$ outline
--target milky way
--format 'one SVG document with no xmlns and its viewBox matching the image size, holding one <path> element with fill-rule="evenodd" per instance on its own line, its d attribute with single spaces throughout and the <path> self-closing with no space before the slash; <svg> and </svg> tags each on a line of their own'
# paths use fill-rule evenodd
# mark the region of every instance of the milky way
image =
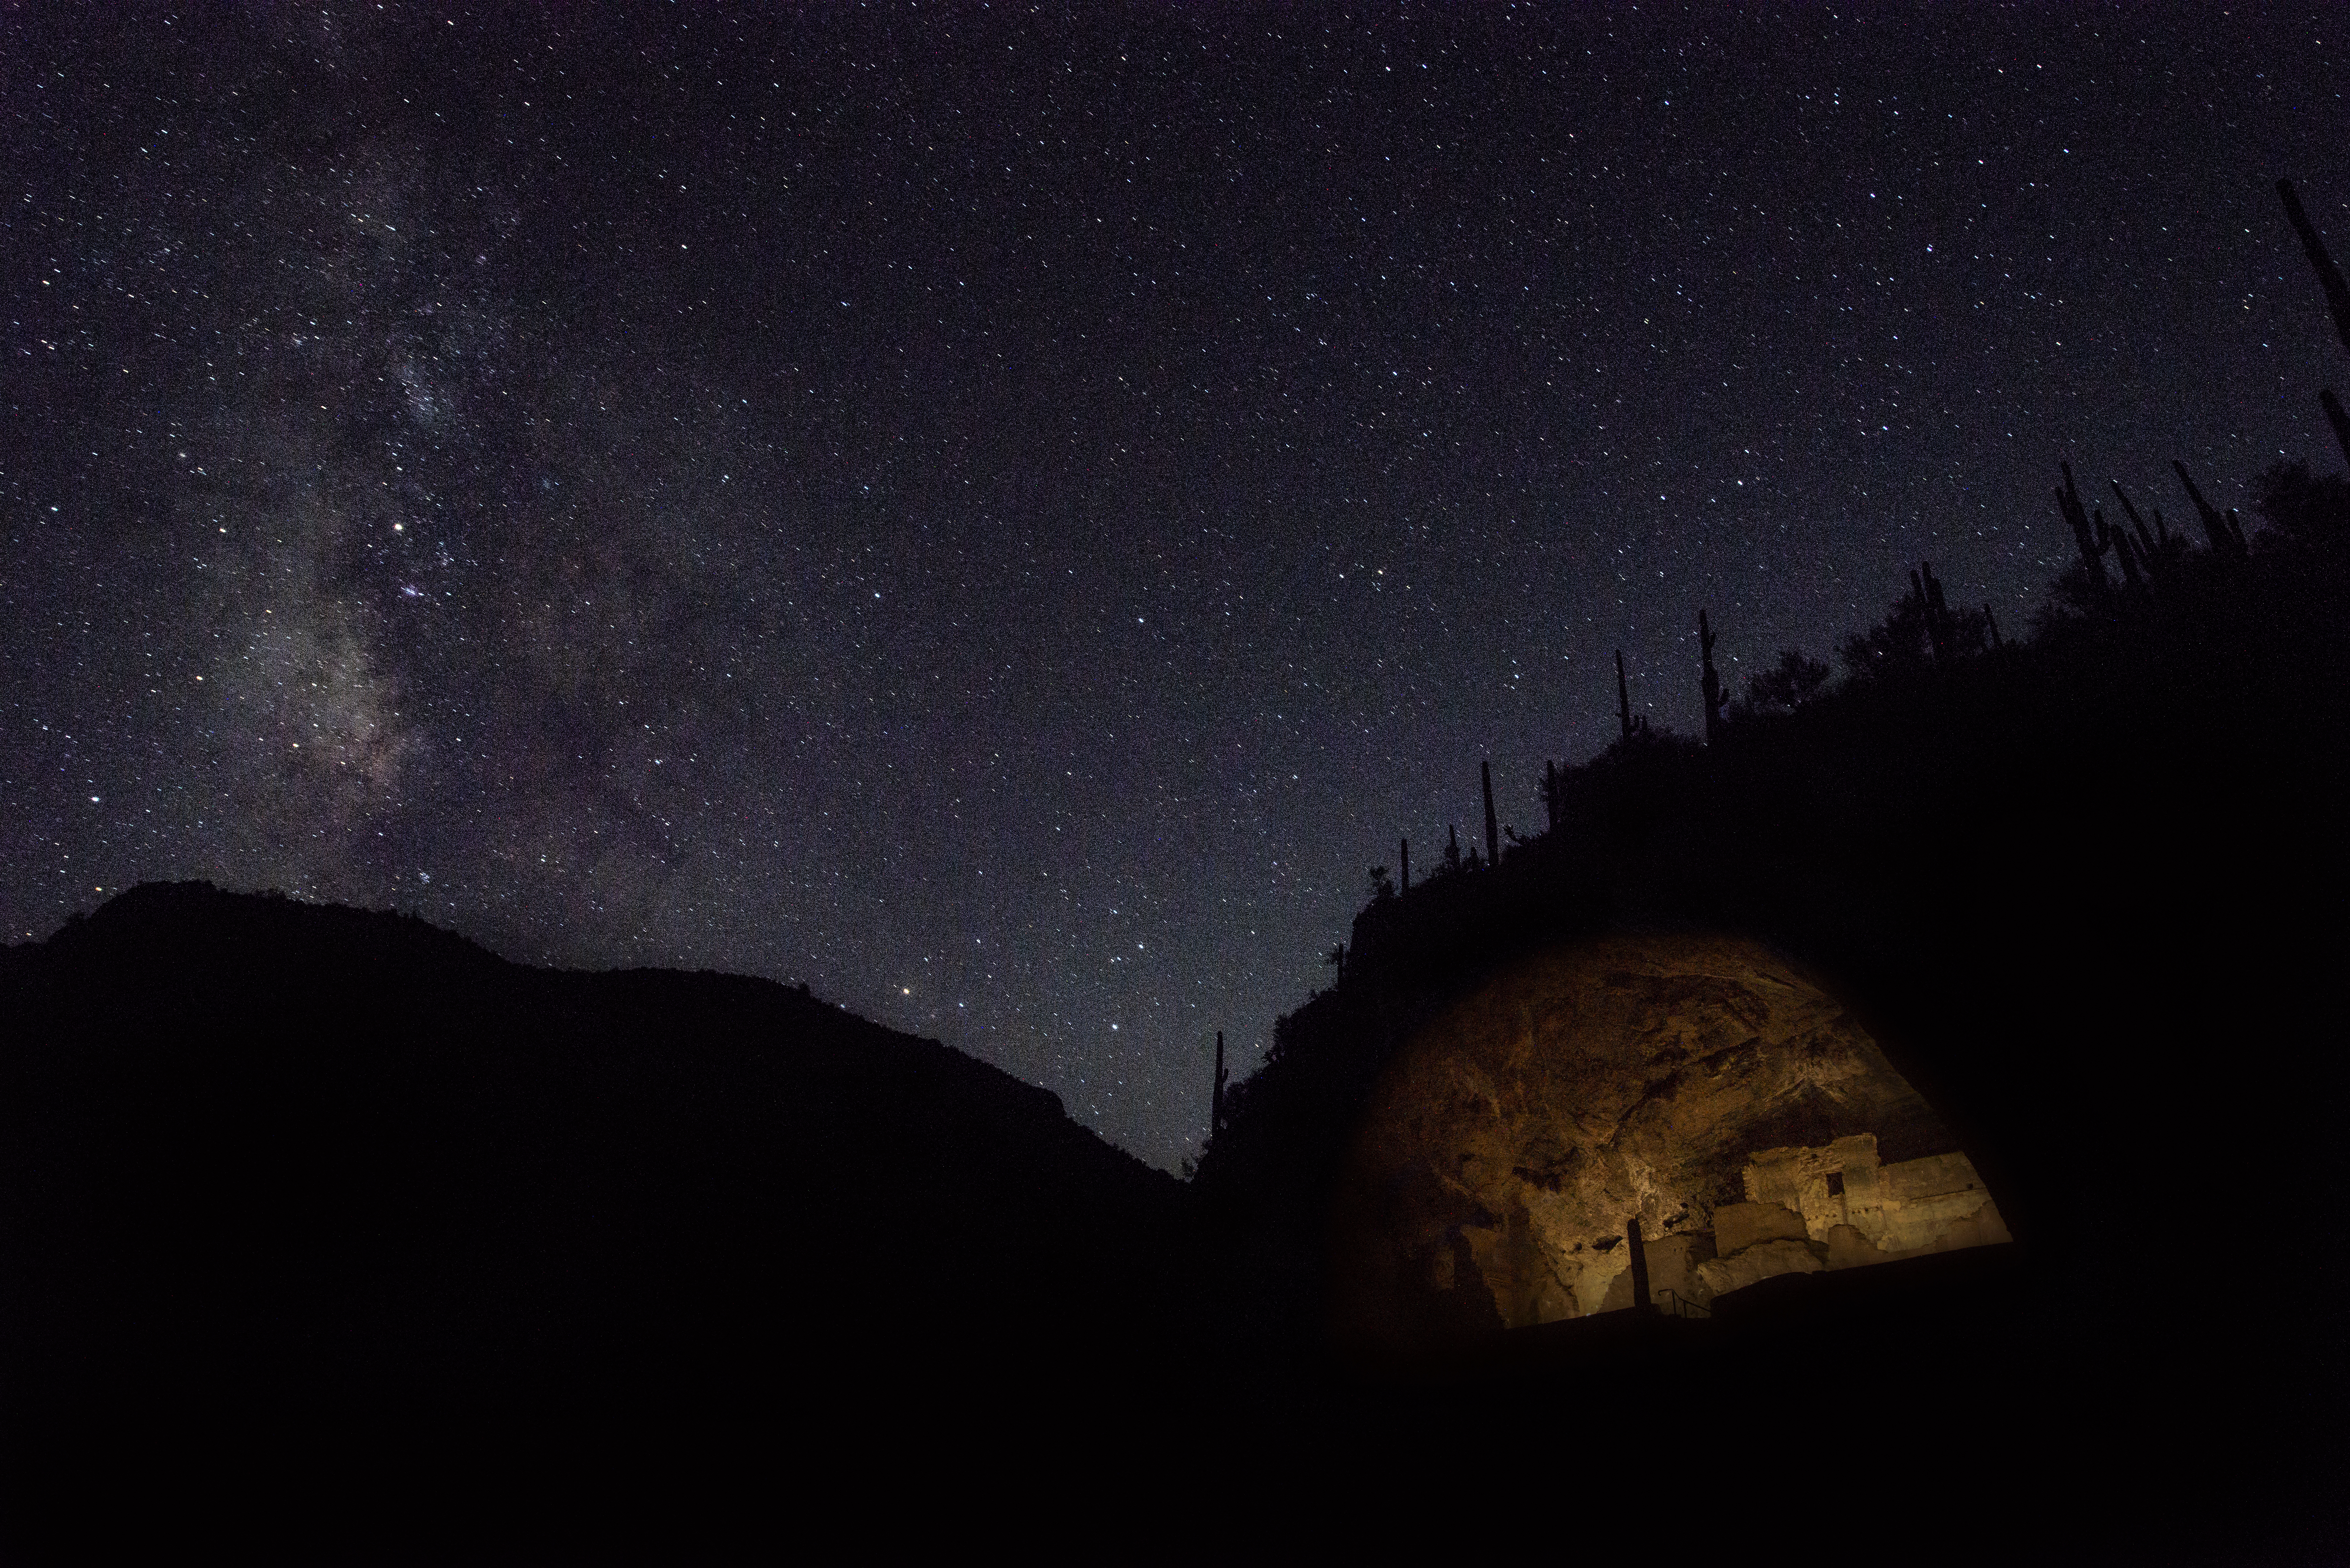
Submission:
<svg viewBox="0 0 2350 1568">
<path fill-rule="evenodd" d="M 2289 173 L 2340 252 L 2350 241 L 2337 13 L 1939 9 L 1751 21 L 1700 10 L 994 9 L 966 5 L 750 21 L 692 6 L 628 23 L 575 7 L 455 16 L 277 7 L 8 17 L 2 292 L 8 334 L 0 921 L 20 940 L 139 880 L 180 876 L 417 912 L 524 961 L 720 968 L 785 978 L 1055 1088 L 1076 1115 L 1164 1166 L 1198 1147 L 1215 1030 L 1247 1054 L 1321 978 L 1372 867 L 1480 821 L 1478 763 L 1492 760 L 1504 822 L 1531 828 L 1543 763 L 1591 756 L 1614 727 L 1613 650 L 1659 724 L 1696 728 L 1695 612 L 1709 608 L 1732 673 L 1876 620 L 1918 561 L 2021 629 L 2071 545 L 2048 497 L 2058 459 L 2160 492 L 2175 456 L 2229 504 L 2280 454 L 2326 461 L 2327 327 L 2270 184 Z"/>
</svg>

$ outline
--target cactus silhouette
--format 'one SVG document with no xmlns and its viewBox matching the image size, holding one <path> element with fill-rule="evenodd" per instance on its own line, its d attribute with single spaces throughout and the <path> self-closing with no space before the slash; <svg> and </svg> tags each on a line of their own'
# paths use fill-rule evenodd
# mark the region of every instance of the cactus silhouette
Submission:
<svg viewBox="0 0 2350 1568">
<path fill-rule="evenodd" d="M 2214 553 L 2220 556 L 2241 557 L 2248 552 L 2241 527 L 2220 514 L 2202 494 L 2181 462 L 2174 461 L 2173 467 L 2197 509 Z"/>
<path fill-rule="evenodd" d="M 1925 608 L 1929 638 L 1934 645 L 1938 659 L 1947 659 L 1954 656 L 1957 650 L 1957 640 L 1940 581 L 1933 573 L 1930 563 L 1921 563 L 1919 569 L 1925 597 Z"/>
<path fill-rule="evenodd" d="M 2126 530 L 2114 527 L 2107 523 L 2100 507 L 2093 511 L 2093 523 L 2100 541 L 2111 548 L 2122 568 L 2126 587 L 2135 595 L 2144 592 L 2146 583 L 2140 568 L 2137 546 Z"/>
<path fill-rule="evenodd" d="M 1704 726 L 1707 742 L 1710 745 L 1719 740 L 1721 728 L 1721 710 L 1729 700 L 1722 689 L 1711 655 L 1717 636 L 1711 630 L 1705 610 L 1701 608 L 1699 614 L 1701 662 L 1701 691 L 1705 713 Z"/>
<path fill-rule="evenodd" d="M 1211 1137 L 1222 1128 L 1224 1122 L 1224 1102 L 1228 1075 L 1225 1064 L 1224 1042 L 1222 1031 L 1218 1031 L 1216 1036 L 1216 1053 L 1211 1107 Z"/>
<path fill-rule="evenodd" d="M 2318 277 L 2337 332 L 2346 350 L 2350 348 L 2350 281 L 2346 281 L 2303 208 L 2289 179 L 2279 179 L 2276 187 L 2289 218 Z M 2346 463 L 2350 462 L 2350 417 L 2330 387 L 2320 391 L 2321 405 L 2343 451 Z"/>
<path fill-rule="evenodd" d="M 1941 582 L 1934 576 L 1929 563 L 1922 563 L 1911 575 L 1912 591 L 1922 613 L 1930 650 L 1937 663 L 1946 662 L 1956 653 L 1955 640 Z"/>
<path fill-rule="evenodd" d="M 2155 514 L 2156 525 L 2151 531 L 2116 480 L 2109 482 L 2118 502 L 2136 532 L 2140 557 L 2147 566 L 2150 576 L 2158 575 L 2171 565 L 2183 544 L 2171 534 L 2158 510 Z"/>
<path fill-rule="evenodd" d="M 2323 241 L 2306 215 L 2289 180 L 2280 178 L 2276 187 L 2291 222 L 2317 275 L 2337 331 L 2346 350 L 2350 348 L 2350 285 L 2332 259 Z"/>
<path fill-rule="evenodd" d="M 2064 483 L 2055 493 L 2060 510 L 2073 531 L 2092 587 L 2100 601 L 2109 594 L 2111 586 L 2099 558 L 2108 546 L 2094 528 L 2077 491 L 2069 462 L 2060 462 Z"/>
<path fill-rule="evenodd" d="M 1498 826 L 1491 778 L 1490 761 L 1481 763 L 1488 866 L 1499 866 Z"/>
<path fill-rule="evenodd" d="M 1619 649 L 1615 655 L 1619 701 L 1619 719 L 1623 739 L 1628 741 L 1638 733 L 1644 733 L 1648 727 L 1645 715 L 1636 719 L 1629 709 L 1628 691 L 1622 652 Z"/>
<path fill-rule="evenodd" d="M 2345 413 L 2344 406 L 2331 388 L 2321 389 L 2320 397 L 2321 405 L 2344 452 L 2345 463 L 2350 463 L 2350 414 Z"/>
</svg>

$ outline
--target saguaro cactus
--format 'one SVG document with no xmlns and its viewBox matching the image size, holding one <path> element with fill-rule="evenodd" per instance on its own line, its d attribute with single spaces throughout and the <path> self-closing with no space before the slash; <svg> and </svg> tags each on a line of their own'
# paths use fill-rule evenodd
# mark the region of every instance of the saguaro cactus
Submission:
<svg viewBox="0 0 2350 1568">
<path fill-rule="evenodd" d="M 2280 179 L 2276 187 L 2289 218 L 2318 276 L 2337 330 L 2346 350 L 2350 348 L 2350 284 L 2330 256 L 2323 241 L 2306 215 L 2289 180 Z"/>
<path fill-rule="evenodd" d="M 1932 572 L 1929 562 L 1922 564 L 1911 573 L 1912 590 L 1921 607 L 1931 653 L 1938 664 L 1947 662 L 1955 653 L 1954 638 L 1941 584 Z"/>
<path fill-rule="evenodd" d="M 2156 514 L 2156 528 L 2151 531 L 2116 480 L 2109 482 L 2118 502 L 2137 534 L 2140 556 L 2151 575 L 2158 575 L 2168 567 L 2171 560 L 2172 537 L 2158 511 Z"/>
<path fill-rule="evenodd" d="M 1403 893 L 1409 893 L 1410 887 L 1410 872 L 1408 838 L 1399 836 L 1400 889 Z"/>
<path fill-rule="evenodd" d="M 2174 461 L 2173 467 L 2196 507 L 2215 554 L 2241 557 L 2249 552 L 2241 528 L 2220 514 L 2199 492 L 2181 462 Z"/>
<path fill-rule="evenodd" d="M 2137 546 L 2126 531 L 2108 524 L 2100 507 L 2093 511 L 2093 520 L 2099 540 L 2112 548 L 2122 569 L 2127 588 L 2135 594 L 2144 591 L 2145 584 L 2139 566 Z"/>
<path fill-rule="evenodd" d="M 1628 692 L 1622 653 L 1619 649 L 1615 655 L 1619 700 L 1619 719 L 1623 738 L 1628 741 L 1638 733 L 1645 732 L 1648 726 L 1645 714 L 1636 720 L 1629 708 Z"/>
<path fill-rule="evenodd" d="M 2110 592 L 2110 585 L 2099 558 L 2106 546 L 2095 531 L 2078 493 L 2068 462 L 2060 462 L 2064 483 L 2055 493 L 2062 514 L 2073 530 L 2094 591 L 2101 600 Z"/>
<path fill-rule="evenodd" d="M 1216 1054 L 1211 1108 L 1211 1137 L 1224 1126 L 1224 1099 L 1228 1077 L 1225 1062 L 1223 1032 L 1218 1031 L 1216 1036 Z"/>
<path fill-rule="evenodd" d="M 2330 388 L 2321 389 L 2320 398 L 2321 405 L 2343 450 L 2345 462 L 2350 462 L 2350 414 L 2346 414 L 2343 404 Z"/>
<path fill-rule="evenodd" d="M 2350 286 L 2305 213 L 2289 180 L 2280 179 L 2276 186 L 2289 218 L 2317 275 L 2338 334 L 2345 348 L 2350 349 Z M 2345 453 L 2345 462 L 2350 462 L 2350 418 L 2331 388 L 2321 389 L 2320 402 Z"/>
<path fill-rule="evenodd" d="M 1704 724 L 1707 742 L 1711 745 L 1719 740 L 1721 729 L 1721 711 L 1729 699 L 1723 691 L 1711 655 L 1717 638 L 1711 630 L 1705 610 L 1701 608 L 1699 614 L 1701 663 L 1701 692 L 1704 704 Z"/>
<path fill-rule="evenodd" d="M 1498 843 L 1498 826 L 1492 791 L 1490 764 L 1490 760 L 1481 763 L 1481 771 L 1488 865 L 1498 866 L 1499 860 Z"/>
<path fill-rule="evenodd" d="M 1560 779 L 1555 762 L 1546 759 L 1544 786 L 1544 799 L 1549 830 L 1555 831 L 1560 824 L 1562 802 Z"/>
</svg>

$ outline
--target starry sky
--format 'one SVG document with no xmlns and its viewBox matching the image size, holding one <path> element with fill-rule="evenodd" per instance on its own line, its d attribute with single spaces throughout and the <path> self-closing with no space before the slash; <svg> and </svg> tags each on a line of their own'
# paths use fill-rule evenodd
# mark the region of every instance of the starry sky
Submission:
<svg viewBox="0 0 2350 1568">
<path fill-rule="evenodd" d="M 1615 732 L 1614 649 L 1658 725 L 1700 728 L 1695 614 L 1710 610 L 1728 677 L 1876 621 L 1919 561 L 2020 630 L 2072 545 L 2050 497 L 2059 458 L 2191 518 L 2167 470 L 2177 456 L 2225 506 L 2280 453 L 2334 466 L 2315 389 L 2342 377 L 2321 298 L 2271 188 L 2288 174 L 2339 254 L 2350 251 L 2340 9 L 1939 5 L 1924 7 L 1103 5 L 317 5 L 16 6 L 0 13 L 0 929 L 22 941 L 140 880 L 182 877 L 417 913 L 523 961 L 715 968 L 777 977 L 1045 1084 L 1104 1135 L 1172 1169 L 1204 1135 L 1215 1030 L 1244 1069 L 1310 989 L 1399 835 L 1432 862 L 1451 823 L 1482 832 L 1477 766 L 1491 759 L 1503 821 L 1531 828 L 1544 762 L 1588 759 Z"/>
</svg>

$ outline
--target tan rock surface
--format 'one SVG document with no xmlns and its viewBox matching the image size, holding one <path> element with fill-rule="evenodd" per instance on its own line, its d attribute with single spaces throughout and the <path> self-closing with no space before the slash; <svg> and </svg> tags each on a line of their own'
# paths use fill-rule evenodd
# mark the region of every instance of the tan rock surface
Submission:
<svg viewBox="0 0 2350 1568">
<path fill-rule="evenodd" d="M 1804 1213 L 1774 1202 L 1742 1202 L 1721 1205 L 1713 1211 L 1714 1247 L 1721 1255 L 1735 1252 L 1758 1242 L 1780 1239 L 1806 1240 L 1810 1234 Z"/>
<path fill-rule="evenodd" d="M 1826 1246 L 1806 1241 L 1781 1239 L 1760 1242 L 1730 1256 L 1716 1258 L 1700 1266 L 1699 1274 L 1715 1296 L 1784 1273 L 1825 1272 L 1829 1266 Z"/>
<path fill-rule="evenodd" d="M 1614 937 L 1562 947 L 1501 970 L 1399 1049 L 1374 1090 L 1341 1174 L 1333 1216 L 1334 1316 L 1340 1334 L 1361 1343 L 1413 1343 L 1465 1326 L 1524 1325 L 1630 1303 L 1624 1225 L 1639 1214 L 1651 1261 L 1651 1288 L 1703 1296 L 1760 1268 L 1825 1267 L 1828 1246 L 1807 1229 L 1803 1196 L 1840 1188 L 1817 1233 L 1846 1213 L 1835 1167 L 1849 1158 L 1866 1190 L 1877 1163 L 1956 1151 L 1947 1130 L 1838 1002 L 1762 945 L 1733 937 Z M 1712 1258 L 1717 1212 L 1743 1228 L 1722 1252 L 1781 1248 L 1733 1265 Z M 1757 1169 L 1789 1190 L 1769 1205 L 1749 1202 L 1749 1167 L 1758 1154 L 1776 1158 Z"/>
<path fill-rule="evenodd" d="M 1867 1265 L 1886 1261 L 1888 1255 L 1859 1230 L 1848 1224 L 1838 1223 L 1828 1228 L 1821 1239 L 1827 1249 L 1827 1267 L 1832 1270 Z"/>
</svg>

